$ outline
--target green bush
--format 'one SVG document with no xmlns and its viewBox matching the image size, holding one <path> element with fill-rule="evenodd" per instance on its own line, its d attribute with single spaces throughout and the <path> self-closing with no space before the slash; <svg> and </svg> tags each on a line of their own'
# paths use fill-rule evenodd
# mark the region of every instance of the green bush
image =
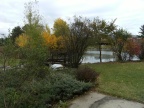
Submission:
<svg viewBox="0 0 144 108">
<path fill-rule="evenodd" d="M 77 80 L 78 80 L 86 82 L 93 82 L 97 81 L 97 79 L 99 75 L 97 72 L 94 72 L 96 71 L 86 66 L 81 66 L 81 68 L 80 66 L 76 72 L 76 76 Z"/>
<path fill-rule="evenodd" d="M 72 97 L 74 95 L 82 94 L 83 92 L 89 89 L 92 85 L 91 83 L 86 83 L 78 81 L 70 76 L 70 75 L 63 74 L 59 73 L 59 74 L 52 75 L 51 80 L 50 80 L 52 85 L 51 88 L 50 93 L 51 91 L 53 95 L 56 95 L 60 97 L 58 98 L 57 96 L 57 99 L 65 100 Z"/>
<path fill-rule="evenodd" d="M 47 106 L 51 106 L 57 102 L 59 102 L 61 100 L 63 101 L 71 98 L 75 95 L 79 95 L 86 91 L 87 90 L 92 87 L 92 84 L 90 83 L 86 83 L 78 81 L 69 75 L 60 73 L 53 73 L 51 76 L 39 83 L 35 82 L 33 89 L 34 92 L 35 90 L 36 97 L 40 100 L 36 102 L 39 102 L 39 105 L 41 105 L 43 103 L 44 106 L 42 107 Z M 41 106 L 37 106 L 39 107 Z"/>
<path fill-rule="evenodd" d="M 2 77 L 4 78 L 0 80 L 3 82 L 4 80 L 5 82 L 0 84 L 0 97 L 1 95 L 0 103 L 0 107 L 4 108 L 4 99 L 6 102 L 7 107 L 14 108 L 51 108 L 53 105 L 54 104 L 60 101 L 64 101 L 71 98 L 75 95 L 77 95 L 81 94 L 90 88 L 93 85 L 90 83 L 86 83 L 78 81 L 73 77 L 65 73 L 52 72 L 51 74 L 48 74 L 43 78 L 32 77 L 33 73 L 32 75 L 31 72 L 27 72 L 20 70 L 13 71 L 11 70 L 13 72 L 7 71 L 7 72 L 0 75 L 1 79 Z"/>
</svg>

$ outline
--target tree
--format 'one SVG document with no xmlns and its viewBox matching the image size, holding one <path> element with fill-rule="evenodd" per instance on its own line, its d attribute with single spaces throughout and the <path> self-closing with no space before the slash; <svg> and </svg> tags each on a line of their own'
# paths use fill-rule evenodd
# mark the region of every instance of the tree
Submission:
<svg viewBox="0 0 144 108">
<path fill-rule="evenodd" d="M 58 45 L 57 46 L 58 37 L 57 37 L 54 35 L 50 35 L 48 32 L 44 31 L 43 33 L 43 37 L 45 42 L 44 43 L 47 47 L 48 45 L 49 50 L 51 51 L 57 49 Z"/>
<path fill-rule="evenodd" d="M 142 38 L 139 40 L 140 48 L 140 55 L 139 53 L 138 57 L 140 60 L 144 60 L 144 38 Z"/>
<path fill-rule="evenodd" d="M 3 107 L 8 108 L 27 107 L 30 107 L 32 104 L 27 104 L 26 100 L 30 99 L 28 98 L 34 95 L 32 93 L 34 89 L 33 90 L 34 87 L 32 86 L 36 80 L 39 83 L 41 79 L 45 77 L 48 71 L 48 69 L 46 68 L 44 63 L 46 59 L 48 56 L 48 51 L 44 44 L 44 40 L 42 36 L 43 28 L 40 26 L 43 24 L 40 24 L 40 19 L 39 15 L 32 10 L 33 8 L 32 9 L 33 2 L 29 2 L 31 3 L 26 4 L 26 14 L 25 12 L 26 18 L 26 26 L 25 31 L 20 37 L 16 37 L 22 40 L 21 41 L 27 37 L 25 42 L 22 44 L 19 45 L 22 47 L 18 47 L 19 54 L 21 54 L 23 58 L 20 59 L 20 63 L 23 62 L 23 64 L 24 68 L 16 67 L 13 68 L 5 72 L 1 73 L 0 80 L 1 84 L 0 88 L 2 93 L 0 95 L 1 98 L 0 101 L 4 103 L 5 104 L 1 106 Z M 5 70 L 6 62 L 12 55 L 16 55 L 13 53 L 17 50 L 13 50 L 14 44 L 11 44 L 11 42 L 8 42 L 4 47 L 3 51 L 4 65 L 4 72 Z M 8 84 L 7 81 L 12 81 L 11 84 Z M 29 90 L 28 89 L 29 87 L 33 89 Z M 15 81 L 10 79 L 14 79 L 15 77 Z M 35 100 L 33 100 L 34 104 L 35 102 Z M 12 38 L 8 38 L 9 40 Z"/>
<path fill-rule="evenodd" d="M 141 36 L 138 36 L 144 38 L 144 26 L 143 24 L 140 28 L 140 33 L 139 31 L 140 35 Z"/>
<path fill-rule="evenodd" d="M 17 26 L 13 28 L 11 34 L 11 36 L 10 36 L 14 44 L 16 37 L 17 37 L 23 33 L 24 32 L 21 28 L 20 26 Z"/>
<path fill-rule="evenodd" d="M 15 41 L 16 45 L 18 45 L 20 47 L 25 47 L 28 41 L 28 36 L 27 36 L 24 34 L 20 35 L 19 34 L 19 38 L 18 36 Z"/>
<path fill-rule="evenodd" d="M 122 55 L 124 54 L 122 54 L 123 52 L 124 46 L 126 43 L 128 38 L 130 38 L 132 36 L 131 33 L 130 33 L 123 29 L 117 29 L 117 31 L 116 29 L 110 37 L 109 40 L 110 40 L 112 49 L 115 54 L 116 54 L 118 61 L 123 61 L 124 59 Z"/>
<path fill-rule="evenodd" d="M 19 37 L 19 39 L 17 39 L 18 45 L 22 47 L 19 48 L 20 54 L 20 56 L 21 54 L 23 59 L 20 59 L 25 62 L 25 66 L 26 65 L 32 69 L 35 70 L 35 75 L 39 73 L 36 72 L 38 72 L 37 68 L 41 69 L 39 68 L 42 66 L 44 66 L 44 63 L 48 57 L 48 50 L 47 46 L 44 45 L 44 38 L 42 36 L 43 30 L 44 32 L 44 27 L 41 23 L 41 18 L 37 11 L 32 8 L 38 3 L 36 2 L 30 2 L 26 4 L 25 5 L 25 19 L 24 34 Z M 19 41 L 22 40 L 23 40 L 24 38 L 24 41 Z"/>
<path fill-rule="evenodd" d="M 140 60 L 144 60 L 144 26 L 143 24 L 140 28 L 140 33 L 139 31 L 140 35 L 137 37 L 140 38 L 140 42 L 139 40 L 140 44 L 140 48 L 141 50 L 139 56 L 138 56 Z"/>
<path fill-rule="evenodd" d="M 103 41 L 106 41 L 109 35 L 111 35 L 111 32 L 115 30 L 115 28 L 114 24 L 115 20 L 109 23 L 104 20 L 100 20 L 98 17 L 94 19 L 90 25 L 90 26 L 92 33 L 92 39 L 93 39 L 95 43 L 98 47 L 100 54 L 99 53 L 100 57 L 99 55 L 100 61 L 101 63 L 102 61 L 102 56 L 101 52 L 102 48 L 101 46 Z"/>
<path fill-rule="evenodd" d="M 85 51 L 88 46 L 88 40 L 91 35 L 91 33 L 89 27 L 89 22 L 91 22 L 87 19 L 86 18 L 84 19 L 81 17 L 74 17 L 74 22 L 70 24 L 69 29 L 70 27 L 70 33 L 69 35 L 65 37 L 65 44 L 66 50 L 68 57 L 68 64 L 69 66 L 74 68 L 78 68 L 78 67 L 81 63 L 82 58 Z"/>
<path fill-rule="evenodd" d="M 5 42 L 5 38 L 0 38 L 0 46 L 3 46 Z"/>
<path fill-rule="evenodd" d="M 10 37 L 6 37 L 8 38 L 5 38 L 5 43 L 4 41 L 2 48 L 1 46 L 0 52 L 1 64 L 3 68 L 2 70 L 1 68 L 0 75 L 1 79 L 0 77 L 0 84 L 1 82 L 0 86 L 1 92 L 1 100 L 4 100 L 0 102 L 0 106 L 6 108 L 11 107 L 11 103 L 8 101 L 7 101 L 9 97 L 8 96 L 6 92 L 6 86 L 8 86 L 4 83 L 8 80 L 6 80 L 6 76 L 3 75 L 6 74 L 7 74 L 8 70 L 13 68 L 12 64 L 15 62 L 15 59 L 13 59 L 17 56 L 15 56 L 16 54 L 16 50 L 15 50 L 16 48 L 14 44 L 13 45 L 12 40 Z M 9 78 L 8 76 L 7 79 Z M 8 75 L 9 77 L 9 74 Z"/>
<path fill-rule="evenodd" d="M 131 59 L 132 61 L 132 59 L 134 55 L 139 56 L 141 51 L 140 44 L 136 38 L 129 38 L 124 46 L 124 53 L 127 53 L 130 61 Z M 127 56 L 126 59 L 127 61 Z"/>
<path fill-rule="evenodd" d="M 50 36 L 51 32 L 50 29 L 48 25 L 46 25 L 45 30 Z"/>
<path fill-rule="evenodd" d="M 6 38 L 8 39 L 4 41 L 6 42 L 4 43 L 2 48 L 1 46 L 0 54 L 1 58 L 3 65 L 2 63 L 3 67 L 4 73 L 6 69 L 6 65 L 8 65 L 8 61 L 9 62 L 13 61 L 14 58 L 16 53 L 15 52 L 16 47 L 15 46 L 12 42 L 11 38 Z"/>
<path fill-rule="evenodd" d="M 65 22 L 67 21 L 65 21 L 60 18 L 59 18 L 55 20 L 53 27 L 54 35 L 57 36 L 65 36 L 69 35 L 69 28 L 67 23 Z"/>
</svg>

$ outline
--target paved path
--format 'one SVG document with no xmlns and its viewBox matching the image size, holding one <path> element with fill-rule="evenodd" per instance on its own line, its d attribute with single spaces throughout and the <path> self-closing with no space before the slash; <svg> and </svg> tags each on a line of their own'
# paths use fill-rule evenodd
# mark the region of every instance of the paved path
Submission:
<svg viewBox="0 0 144 108">
<path fill-rule="evenodd" d="M 76 99 L 71 102 L 71 106 L 68 108 L 144 108 L 144 104 L 143 104 L 136 102 L 126 100 L 113 97 L 109 96 L 94 92 L 92 92 L 88 94 L 83 96 Z"/>
</svg>

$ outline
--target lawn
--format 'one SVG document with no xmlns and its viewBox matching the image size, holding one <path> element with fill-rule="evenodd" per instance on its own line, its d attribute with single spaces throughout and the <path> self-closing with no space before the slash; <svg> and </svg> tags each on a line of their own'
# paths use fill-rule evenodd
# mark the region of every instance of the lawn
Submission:
<svg viewBox="0 0 144 108">
<path fill-rule="evenodd" d="M 138 101 L 144 103 L 144 63 L 142 62 L 130 62 L 126 63 L 104 63 L 90 64 L 86 64 L 91 67 L 96 70 L 95 71 L 100 73 L 99 80 L 99 87 L 96 89 L 100 92 L 101 92 L 112 95 L 120 97 L 127 99 Z"/>
</svg>

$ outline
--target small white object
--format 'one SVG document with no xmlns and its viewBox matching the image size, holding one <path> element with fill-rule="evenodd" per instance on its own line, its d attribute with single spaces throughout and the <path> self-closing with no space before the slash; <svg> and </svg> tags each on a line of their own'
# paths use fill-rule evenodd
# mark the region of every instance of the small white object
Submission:
<svg viewBox="0 0 144 108">
<path fill-rule="evenodd" d="M 64 68 L 63 67 L 63 65 L 61 64 L 52 64 L 50 67 L 55 70 L 60 69 Z"/>
</svg>

